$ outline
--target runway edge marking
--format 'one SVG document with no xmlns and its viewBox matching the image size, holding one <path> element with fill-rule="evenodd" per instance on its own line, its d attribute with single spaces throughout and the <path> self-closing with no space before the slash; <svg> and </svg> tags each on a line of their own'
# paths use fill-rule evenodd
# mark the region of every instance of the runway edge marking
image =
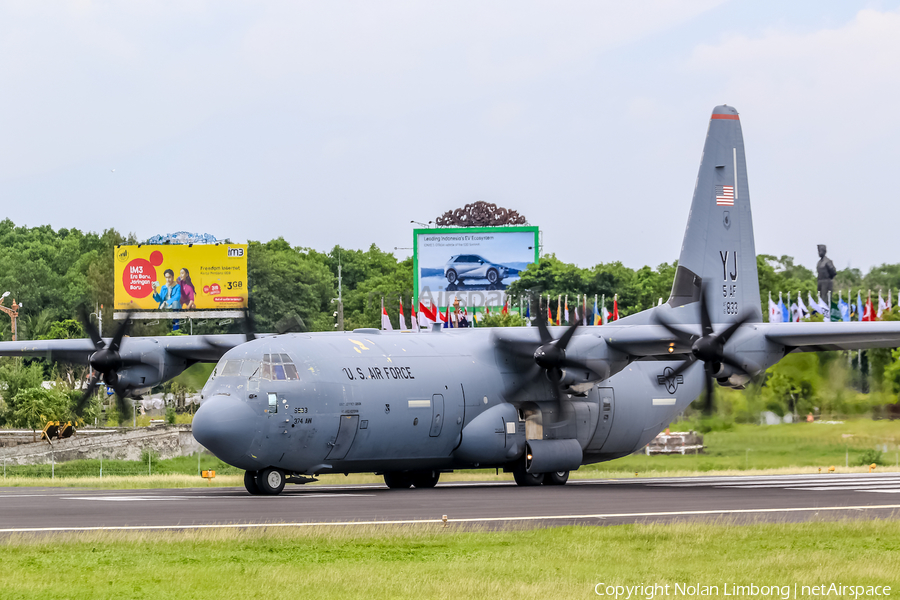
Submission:
<svg viewBox="0 0 900 600">
<path fill-rule="evenodd" d="M 761 509 L 736 509 L 626 513 L 504 517 L 482 517 L 455 519 L 448 519 L 447 523 L 465 523 L 521 521 L 605 519 L 647 517 L 688 516 L 811 512 L 828 511 L 856 511 L 900 509 L 900 504 L 885 505 L 873 504 L 856 506 L 767 508 Z M 0 529 L 0 533 L 83 532 L 97 531 L 158 530 L 240 529 L 290 527 L 348 526 L 371 525 L 411 525 L 444 523 L 442 519 L 421 519 L 417 520 L 389 520 L 355 521 L 271 523 L 236 523 L 214 524 L 178 525 L 112 526 L 75 527 L 9 528 Z"/>
</svg>

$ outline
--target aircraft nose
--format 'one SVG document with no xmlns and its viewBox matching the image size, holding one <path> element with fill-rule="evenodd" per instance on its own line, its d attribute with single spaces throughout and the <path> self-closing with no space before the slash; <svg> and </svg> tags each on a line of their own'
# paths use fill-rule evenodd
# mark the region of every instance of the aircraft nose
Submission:
<svg viewBox="0 0 900 600">
<path fill-rule="evenodd" d="M 226 396 L 214 396 L 208 400 L 199 408 L 192 421 L 192 432 L 195 439 L 223 461 L 235 466 L 239 466 L 246 461 L 246 455 L 254 438 L 258 416 L 249 405 L 242 401 Z"/>
</svg>

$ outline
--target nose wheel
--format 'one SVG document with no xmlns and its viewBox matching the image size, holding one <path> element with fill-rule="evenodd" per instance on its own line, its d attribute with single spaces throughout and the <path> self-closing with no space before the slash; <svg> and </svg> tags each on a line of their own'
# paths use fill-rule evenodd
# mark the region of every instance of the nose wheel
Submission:
<svg viewBox="0 0 900 600">
<path fill-rule="evenodd" d="M 257 484 L 256 481 L 257 472 L 253 471 L 246 471 L 244 475 L 244 484 L 247 491 L 252 495 L 261 495 L 262 493 Z"/>
<path fill-rule="evenodd" d="M 254 480 L 259 494 L 264 495 L 277 495 L 281 493 L 284 488 L 286 481 L 285 474 L 282 470 L 275 468 L 266 468 L 256 473 Z M 245 484 L 250 492 L 249 486 L 247 486 L 247 476 L 245 473 Z"/>
</svg>

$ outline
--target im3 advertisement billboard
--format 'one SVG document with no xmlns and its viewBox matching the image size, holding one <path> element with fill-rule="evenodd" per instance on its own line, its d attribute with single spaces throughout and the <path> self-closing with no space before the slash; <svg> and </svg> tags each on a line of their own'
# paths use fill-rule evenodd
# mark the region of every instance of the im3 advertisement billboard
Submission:
<svg viewBox="0 0 900 600">
<path fill-rule="evenodd" d="M 118 246 L 115 250 L 115 310 L 173 310 L 234 309 L 246 306 L 248 297 L 247 276 L 247 244 L 221 244 L 204 245 L 152 245 Z"/>
</svg>

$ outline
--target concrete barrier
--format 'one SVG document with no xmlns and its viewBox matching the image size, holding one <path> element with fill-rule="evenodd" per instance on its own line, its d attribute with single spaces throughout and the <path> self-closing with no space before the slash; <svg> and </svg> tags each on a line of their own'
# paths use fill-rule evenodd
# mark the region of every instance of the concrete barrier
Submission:
<svg viewBox="0 0 900 600">
<path fill-rule="evenodd" d="M 75 436 L 62 440 L 54 440 L 51 445 L 47 441 L 19 444 L 14 446 L 0 447 L 0 462 L 10 465 L 44 464 L 52 461 L 61 462 L 84 459 L 127 460 L 140 460 L 144 451 L 150 451 L 162 459 L 191 455 L 204 448 L 194 440 L 191 431 L 191 425 L 171 425 L 132 429 L 122 428 L 100 433 L 87 433 L 101 430 L 86 430 L 78 431 Z"/>
</svg>

